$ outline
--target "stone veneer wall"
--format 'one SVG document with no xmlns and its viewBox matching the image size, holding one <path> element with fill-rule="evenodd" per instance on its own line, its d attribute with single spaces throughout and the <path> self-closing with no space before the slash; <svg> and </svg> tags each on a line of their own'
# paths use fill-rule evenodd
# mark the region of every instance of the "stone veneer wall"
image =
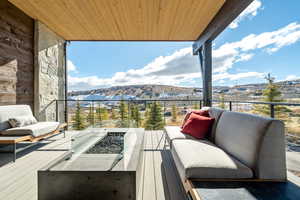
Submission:
<svg viewBox="0 0 300 200">
<path fill-rule="evenodd" d="M 65 73 L 65 41 L 53 32 L 40 22 L 36 21 L 35 24 L 35 114 L 37 118 L 41 121 L 56 121 L 56 107 L 55 103 L 50 103 L 54 100 L 59 99 L 65 99 L 65 80 L 66 82 Z M 58 105 L 59 109 L 59 114 L 58 118 L 60 121 L 64 121 L 64 102 L 60 102 Z"/>
<path fill-rule="evenodd" d="M 27 104 L 33 107 L 34 95 L 34 73 L 33 56 L 34 28 L 34 20 L 25 14 L 20 10 L 6 0 L 0 0 L 0 105 Z"/>
</svg>

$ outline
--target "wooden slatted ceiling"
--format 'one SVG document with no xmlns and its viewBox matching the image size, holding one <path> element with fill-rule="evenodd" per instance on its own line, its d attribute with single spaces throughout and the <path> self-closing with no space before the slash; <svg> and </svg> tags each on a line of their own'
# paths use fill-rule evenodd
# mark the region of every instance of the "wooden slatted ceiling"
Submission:
<svg viewBox="0 0 300 200">
<path fill-rule="evenodd" d="M 225 2 L 225 0 L 8 0 L 33 18 L 39 20 L 45 24 L 51 29 L 66 40 L 109 40 L 141 41 L 145 40 L 154 41 L 195 41 L 207 26 Z"/>
</svg>

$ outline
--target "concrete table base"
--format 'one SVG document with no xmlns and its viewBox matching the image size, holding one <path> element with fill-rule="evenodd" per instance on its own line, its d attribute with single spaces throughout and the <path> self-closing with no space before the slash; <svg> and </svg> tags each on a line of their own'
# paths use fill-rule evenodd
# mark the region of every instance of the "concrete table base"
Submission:
<svg viewBox="0 0 300 200">
<path fill-rule="evenodd" d="M 100 199 L 107 200 L 135 200 L 138 194 L 138 188 L 141 176 L 141 166 L 143 158 L 144 129 L 128 129 L 124 137 L 124 147 L 122 159 L 111 169 L 110 167 L 113 162 L 120 154 L 86 154 L 82 152 L 68 160 L 62 159 L 38 171 L 38 200 L 51 200 L 55 199 L 64 200 L 88 200 Z M 103 131 L 99 129 L 93 129 L 94 132 Z M 115 128 L 112 132 L 119 132 Z M 91 140 L 86 142 L 92 144 Z M 99 137 L 94 139 L 99 141 Z M 111 132 L 109 128 L 107 132 Z"/>
</svg>

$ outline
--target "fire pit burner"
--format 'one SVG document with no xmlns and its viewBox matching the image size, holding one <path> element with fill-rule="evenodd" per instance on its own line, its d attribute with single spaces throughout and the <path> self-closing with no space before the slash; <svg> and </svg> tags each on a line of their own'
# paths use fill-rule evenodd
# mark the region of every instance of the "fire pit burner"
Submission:
<svg viewBox="0 0 300 200">
<path fill-rule="evenodd" d="M 107 136 L 106 136 L 85 152 L 87 154 L 121 154 L 124 148 L 124 138 L 125 132 L 108 132 Z"/>
</svg>

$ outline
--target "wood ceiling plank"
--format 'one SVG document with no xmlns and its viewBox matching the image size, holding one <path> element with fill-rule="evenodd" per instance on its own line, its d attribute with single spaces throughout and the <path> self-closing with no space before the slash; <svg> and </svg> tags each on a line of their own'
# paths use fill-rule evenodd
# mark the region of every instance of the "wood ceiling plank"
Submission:
<svg viewBox="0 0 300 200">
<path fill-rule="evenodd" d="M 83 0 L 8 0 L 33 18 L 38 19 L 59 35 L 68 40 L 131 40 L 178 41 L 192 41 L 197 39 L 223 5 L 226 0 Z"/>
<path fill-rule="evenodd" d="M 200 6 L 198 8 L 197 6 L 197 11 L 193 12 L 196 14 L 195 17 L 203 20 L 195 21 L 197 22 L 193 25 L 196 27 L 199 27 L 199 29 L 191 29 L 192 34 L 193 32 L 193 37 L 197 37 L 202 33 L 207 26 L 209 24 L 206 24 L 207 21 L 211 21 L 215 15 L 214 16 L 210 15 L 211 16 L 206 16 L 203 18 L 203 14 L 201 17 L 200 13 L 198 16 L 197 14 L 202 12 L 204 10 L 209 10 L 213 13 L 217 13 L 219 9 L 216 9 L 221 5 L 217 6 L 216 6 L 207 1 L 205 1 L 204 0 L 202 10 Z M 225 2 L 224 0 L 223 4 Z M 199 31 L 200 29 L 201 31 L 201 32 Z M 195 38 L 196 41 L 197 38 Z"/>
<path fill-rule="evenodd" d="M 169 27 L 172 27 L 174 23 L 175 18 L 174 15 L 172 17 L 172 13 L 176 13 L 177 6 L 178 4 L 178 0 L 175 0 L 171 3 L 164 1 L 162 12 L 162 16 L 161 18 L 163 26 L 164 34 L 163 38 L 166 38 L 167 41 L 170 37 L 171 32 L 171 28 Z"/>
<path fill-rule="evenodd" d="M 103 29 L 106 30 L 105 34 L 105 38 L 106 38 L 109 40 L 110 37 L 112 41 L 118 38 L 121 38 L 121 34 L 119 30 L 115 21 L 116 20 L 108 20 L 113 18 L 114 17 L 110 9 L 110 7 L 109 2 L 107 2 L 102 0 L 100 1 L 95 1 L 96 6 L 97 4 L 97 9 L 99 13 L 101 13 L 102 16 L 105 22 L 106 23 L 102 24 Z"/>
<path fill-rule="evenodd" d="M 56 17 L 52 23 L 53 25 L 54 23 L 55 31 L 58 33 L 63 36 L 67 34 L 66 38 L 71 37 L 76 34 L 80 37 L 89 33 L 85 32 L 84 33 L 85 28 L 82 24 L 77 21 L 76 16 L 71 11 L 72 8 L 70 4 L 64 1 L 60 1 L 55 4 L 51 5 L 51 8 L 57 12 L 54 13 L 61 13 L 59 14 L 54 14 L 57 16 Z M 52 25 L 47 23 L 49 19 L 42 18 L 41 21 L 49 27 L 53 27 Z M 46 8 L 49 6 L 49 1 L 40 1 L 41 4 L 43 4 L 43 7 Z M 68 10 L 68 13 L 63 11 Z M 79 27 L 77 28 L 72 28 L 70 27 Z M 69 19 L 74 19 L 72 20 L 67 20 Z"/>
<path fill-rule="evenodd" d="M 185 34 L 190 33 L 190 26 L 187 26 L 190 19 L 188 17 L 188 13 L 190 13 L 192 4 L 192 1 L 190 0 L 183 0 L 185 1 L 180 0 L 179 2 L 174 20 L 174 25 L 170 28 L 172 28 L 172 31 L 170 37 L 173 38 L 177 38 L 177 35 L 181 35 L 181 37 L 186 38 Z M 201 2 L 202 1 L 199 1 L 199 5 Z M 194 16 L 189 16 L 192 17 Z"/>
<path fill-rule="evenodd" d="M 203 19 L 203 14 L 201 10 L 203 9 L 205 2 L 205 1 L 198 2 L 200 1 L 196 0 L 193 0 L 191 3 L 191 9 L 190 13 L 188 17 L 190 19 L 187 25 L 187 27 L 197 27 L 197 22 L 202 21 Z M 200 27 L 196 31 L 195 29 L 189 30 L 191 31 L 186 31 L 186 33 L 185 37 L 191 38 L 190 37 L 194 38 L 195 36 L 195 31 L 198 32 L 202 30 L 204 28 Z M 197 5 L 199 6 L 196 6 Z"/>
</svg>

